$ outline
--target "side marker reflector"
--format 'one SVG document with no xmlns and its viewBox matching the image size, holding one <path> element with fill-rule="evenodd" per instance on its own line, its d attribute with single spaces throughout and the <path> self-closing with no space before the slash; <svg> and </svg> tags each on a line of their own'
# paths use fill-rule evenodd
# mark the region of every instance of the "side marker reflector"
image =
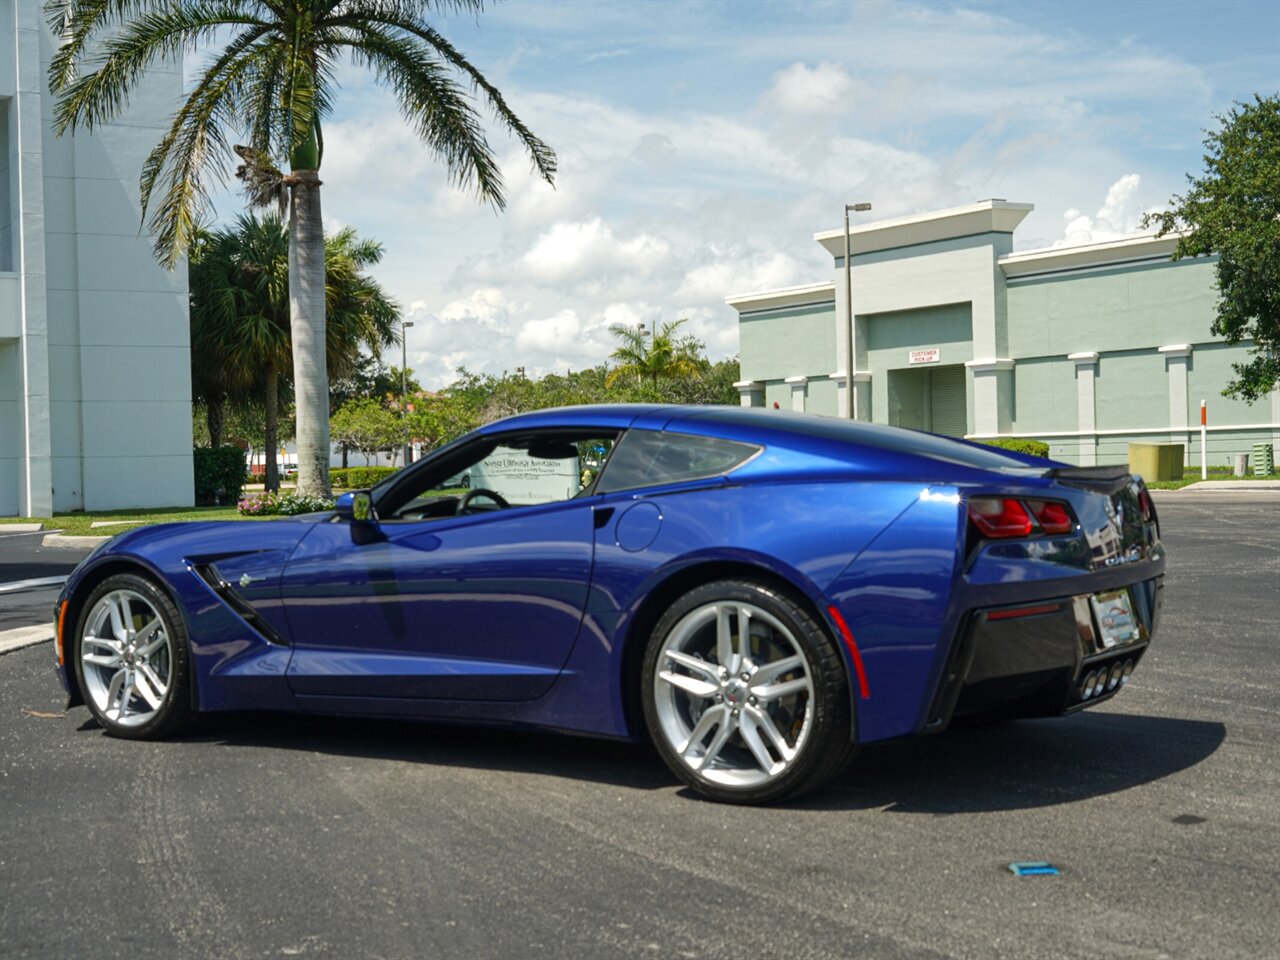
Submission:
<svg viewBox="0 0 1280 960">
<path fill-rule="evenodd" d="M 1024 862 L 1015 862 L 1008 864 L 1008 868 L 1015 876 L 1025 876 L 1048 875 L 1057 876 L 1060 872 L 1058 868 L 1044 861 L 1026 861 Z"/>
<path fill-rule="evenodd" d="M 64 622 L 68 601 L 64 600 L 59 606 L 55 632 L 55 647 L 57 663 L 60 667 L 65 665 L 63 637 L 64 633 Z"/>
<path fill-rule="evenodd" d="M 859 689 L 859 699 L 869 699 L 869 689 L 865 671 L 860 654 L 855 641 L 845 621 L 837 607 L 832 605 L 827 608 L 828 614 L 832 617 L 850 654 L 854 666 Z"/>
</svg>

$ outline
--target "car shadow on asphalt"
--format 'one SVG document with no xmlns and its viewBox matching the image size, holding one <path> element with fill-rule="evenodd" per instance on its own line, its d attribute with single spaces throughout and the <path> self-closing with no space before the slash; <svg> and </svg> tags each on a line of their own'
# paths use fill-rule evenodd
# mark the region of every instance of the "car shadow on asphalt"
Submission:
<svg viewBox="0 0 1280 960">
<path fill-rule="evenodd" d="M 295 750 L 338 756 L 549 775 L 639 789 L 673 787 L 677 782 L 649 744 L 579 737 L 534 730 L 428 722 L 268 713 L 203 714 L 194 733 L 180 739 L 241 747 Z"/>
<path fill-rule="evenodd" d="M 802 809 L 881 809 L 886 812 L 942 815 L 1044 807 L 1113 794 L 1176 774 L 1210 757 L 1225 740 L 1226 728 L 1220 723 L 1165 717 L 1093 712 L 1063 718 L 1019 721 L 867 745 L 847 772 L 823 789 L 786 805 Z M 647 791 L 679 786 L 651 746 L 514 729 L 279 714 L 207 714 L 197 732 L 184 739 L 230 746 L 304 751 L 332 755 L 558 776 Z"/>
<path fill-rule="evenodd" d="M 1225 724 L 1166 717 L 1093 712 L 1052 719 L 1011 721 L 996 725 L 948 730 L 944 734 L 867 745 L 847 772 L 825 790 L 797 801 L 793 806 L 810 809 L 882 809 L 887 812 L 944 815 L 1044 807 L 1113 794 L 1176 774 L 1210 757 L 1226 739 Z"/>
</svg>

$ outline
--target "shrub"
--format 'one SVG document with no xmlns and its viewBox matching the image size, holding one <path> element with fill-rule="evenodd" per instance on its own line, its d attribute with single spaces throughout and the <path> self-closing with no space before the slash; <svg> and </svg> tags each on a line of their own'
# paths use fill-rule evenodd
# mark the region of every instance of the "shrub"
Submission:
<svg viewBox="0 0 1280 960">
<path fill-rule="evenodd" d="M 230 445 L 216 448 L 194 448 L 193 453 L 195 500 L 197 505 L 213 505 L 238 501 L 241 496 L 246 471 L 244 450 Z"/>
<path fill-rule="evenodd" d="M 330 481 L 333 486 L 348 489 L 366 489 L 372 487 L 386 477 L 396 472 L 400 468 L 378 466 L 334 468 L 330 469 Z"/>
<path fill-rule="evenodd" d="M 1043 458 L 1048 458 L 1050 454 L 1050 447 L 1048 443 L 1036 440 L 1023 438 L 1006 438 L 980 441 L 986 445 Z"/>
<path fill-rule="evenodd" d="M 331 510 L 334 506 L 334 501 L 326 498 L 306 496 L 290 493 L 280 494 L 267 493 L 243 498 L 237 504 L 238 513 L 246 516 L 294 515 Z"/>
</svg>

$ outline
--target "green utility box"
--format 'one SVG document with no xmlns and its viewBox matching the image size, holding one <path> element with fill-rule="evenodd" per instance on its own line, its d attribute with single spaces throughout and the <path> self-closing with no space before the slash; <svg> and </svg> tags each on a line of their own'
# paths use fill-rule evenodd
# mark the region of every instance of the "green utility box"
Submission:
<svg viewBox="0 0 1280 960">
<path fill-rule="evenodd" d="M 1184 444 L 1175 444 L 1128 443 L 1128 458 L 1130 471 L 1141 476 L 1148 481 L 1180 480 L 1183 476 L 1184 464 Z"/>
<path fill-rule="evenodd" d="M 1265 476 L 1275 472 L 1273 447 L 1271 443 L 1254 443 L 1252 450 L 1252 456 L 1255 476 Z"/>
</svg>

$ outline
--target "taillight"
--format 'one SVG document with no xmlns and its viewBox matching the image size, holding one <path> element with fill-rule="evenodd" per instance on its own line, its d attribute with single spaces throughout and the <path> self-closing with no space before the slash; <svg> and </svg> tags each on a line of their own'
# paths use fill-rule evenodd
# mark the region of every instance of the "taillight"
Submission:
<svg viewBox="0 0 1280 960">
<path fill-rule="evenodd" d="M 1065 505 L 1054 501 L 1033 501 L 1027 503 L 1043 531 L 1048 534 L 1063 534 L 1070 533 L 1074 527 L 1074 520 Z"/>
<path fill-rule="evenodd" d="M 968 516 L 980 533 L 985 537 L 996 539 L 1028 536 L 1032 529 L 1032 519 L 1019 501 L 1010 499 L 982 498 L 970 499 L 968 506 Z"/>
<path fill-rule="evenodd" d="M 1141 515 L 1144 522 L 1151 522 L 1153 518 L 1152 513 L 1152 506 L 1150 497 L 1146 489 L 1142 487 L 1138 494 L 1138 502 Z"/>
</svg>

